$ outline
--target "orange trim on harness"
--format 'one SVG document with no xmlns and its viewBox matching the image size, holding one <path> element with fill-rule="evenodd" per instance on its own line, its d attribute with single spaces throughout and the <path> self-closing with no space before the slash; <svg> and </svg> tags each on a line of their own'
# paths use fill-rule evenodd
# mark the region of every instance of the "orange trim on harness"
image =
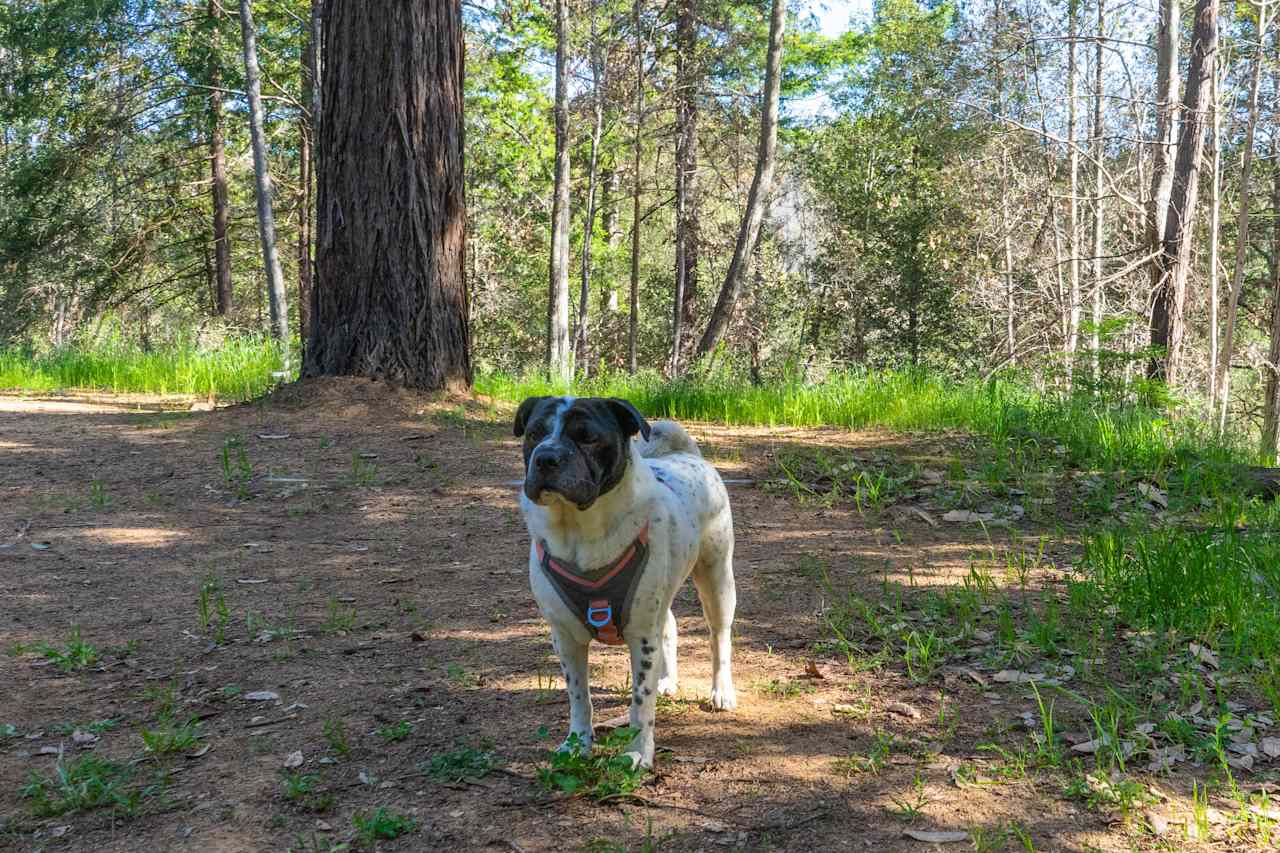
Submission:
<svg viewBox="0 0 1280 853">
<path fill-rule="evenodd" d="M 648 523 L 620 557 L 600 569 L 586 572 L 574 565 L 551 557 L 541 539 L 535 543 L 539 564 L 567 607 L 573 612 L 598 641 L 611 645 L 622 645 L 626 613 L 635 585 L 648 557 Z"/>
</svg>

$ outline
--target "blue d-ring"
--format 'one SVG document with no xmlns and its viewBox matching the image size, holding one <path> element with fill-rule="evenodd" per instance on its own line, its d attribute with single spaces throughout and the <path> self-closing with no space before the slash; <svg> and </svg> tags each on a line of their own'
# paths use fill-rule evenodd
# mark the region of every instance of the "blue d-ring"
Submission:
<svg viewBox="0 0 1280 853">
<path fill-rule="evenodd" d="M 610 605 L 602 608 L 592 607 L 588 607 L 587 612 L 587 620 L 590 625 L 597 628 L 603 627 L 609 624 L 612 620 L 612 610 Z M 603 617 L 596 616 L 602 613 Z"/>
</svg>

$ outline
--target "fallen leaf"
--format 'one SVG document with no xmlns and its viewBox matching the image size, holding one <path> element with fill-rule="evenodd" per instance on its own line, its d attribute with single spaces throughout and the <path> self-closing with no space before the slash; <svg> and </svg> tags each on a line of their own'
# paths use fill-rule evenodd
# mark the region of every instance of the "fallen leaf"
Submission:
<svg viewBox="0 0 1280 853">
<path fill-rule="evenodd" d="M 192 759 L 202 757 L 210 751 L 211 745 L 206 743 L 202 747 L 195 751 L 187 754 L 186 757 Z"/>
<path fill-rule="evenodd" d="M 46 541 L 41 541 L 39 542 L 32 542 L 31 545 L 32 549 L 37 550 L 47 550 L 51 547 L 51 543 Z"/>
<path fill-rule="evenodd" d="M 72 828 L 68 825 L 62 825 L 51 828 L 50 833 L 51 837 L 58 838 L 65 836 L 70 830 Z"/>
<path fill-rule="evenodd" d="M 998 672 L 992 677 L 992 681 L 999 683 L 1011 683 L 1015 684 L 1030 683 L 1036 680 L 1034 676 L 1023 671 L 1006 669 Z"/>
<path fill-rule="evenodd" d="M 1217 655 L 1207 648 L 1197 643 L 1193 642 L 1189 644 L 1188 648 L 1192 656 L 1215 669 L 1219 669 L 1219 661 Z"/>
<path fill-rule="evenodd" d="M 1139 482 L 1137 486 L 1138 491 L 1150 502 L 1159 506 L 1163 509 L 1167 509 L 1168 505 L 1168 498 L 1166 493 L 1157 487 L 1145 483 Z"/>
<path fill-rule="evenodd" d="M 598 729 L 615 729 L 625 727 L 630 725 L 630 717 L 628 713 L 624 713 L 595 724 L 594 727 Z"/>
<path fill-rule="evenodd" d="M 274 701 L 280 699 L 279 694 L 272 691 L 267 691 L 255 691 L 244 694 L 244 699 L 251 701 Z"/>
<path fill-rule="evenodd" d="M 955 831 L 924 831 L 908 829 L 904 831 L 904 835 L 918 841 L 930 843 L 955 843 L 968 841 L 970 837 L 967 832 Z"/>
<path fill-rule="evenodd" d="M 967 510 L 952 510 L 943 515 L 943 520 L 948 522 L 965 523 L 972 523 L 989 521 L 995 516 L 991 513 L 978 513 Z"/>
<path fill-rule="evenodd" d="M 1274 737 L 1264 737 L 1261 742 L 1261 750 L 1270 758 L 1275 758 L 1280 757 L 1280 738 Z"/>
<path fill-rule="evenodd" d="M 805 677 L 821 680 L 825 680 L 825 677 L 819 669 L 815 661 L 811 659 L 806 661 L 805 670 Z"/>
<path fill-rule="evenodd" d="M 1227 759 L 1228 765 L 1243 770 L 1248 771 L 1252 770 L 1253 764 L 1253 755 L 1243 755 L 1238 757 L 1232 757 Z"/>
<path fill-rule="evenodd" d="M 1094 739 L 1071 746 L 1072 751 L 1087 754 L 1094 754 L 1106 742 L 1102 739 Z"/>
<path fill-rule="evenodd" d="M 268 433 L 263 434 L 257 434 L 257 438 L 264 440 L 281 440 L 290 438 L 290 433 L 280 433 L 276 434 Z"/>
<path fill-rule="evenodd" d="M 248 585 L 266 584 L 269 579 L 263 578 L 237 578 L 236 582 L 239 584 Z"/>
<path fill-rule="evenodd" d="M 90 748 L 99 741 L 99 737 L 95 734 L 78 729 L 72 732 L 72 741 L 78 746 L 82 748 Z"/>
<path fill-rule="evenodd" d="M 323 832 L 328 832 L 332 831 L 332 826 L 324 820 L 317 820 L 315 825 L 317 830 Z"/>
<path fill-rule="evenodd" d="M 304 760 L 303 754 L 301 750 L 297 750 L 287 755 L 284 760 L 283 767 L 289 769 L 298 767 L 302 765 Z"/>
</svg>

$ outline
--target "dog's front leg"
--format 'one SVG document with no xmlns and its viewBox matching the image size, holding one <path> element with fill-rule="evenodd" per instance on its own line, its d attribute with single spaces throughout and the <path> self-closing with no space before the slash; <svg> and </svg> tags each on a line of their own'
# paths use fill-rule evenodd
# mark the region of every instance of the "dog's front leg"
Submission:
<svg viewBox="0 0 1280 853">
<path fill-rule="evenodd" d="M 660 675 L 661 651 L 658 645 L 660 638 L 660 626 L 648 626 L 646 630 L 628 630 L 628 641 L 632 670 L 633 695 L 630 710 L 630 725 L 637 733 L 629 745 L 625 754 L 632 759 L 633 765 L 648 768 L 652 767 L 655 747 L 655 727 L 657 684 Z"/>
<path fill-rule="evenodd" d="M 573 734 L 577 736 L 584 752 L 589 751 L 593 740 L 592 709 L 588 678 L 588 659 L 589 641 L 582 642 L 569 632 L 553 625 L 552 630 L 553 646 L 559 658 L 570 705 L 570 727 L 569 736 L 561 746 L 561 750 L 569 748 L 569 741 Z"/>
</svg>

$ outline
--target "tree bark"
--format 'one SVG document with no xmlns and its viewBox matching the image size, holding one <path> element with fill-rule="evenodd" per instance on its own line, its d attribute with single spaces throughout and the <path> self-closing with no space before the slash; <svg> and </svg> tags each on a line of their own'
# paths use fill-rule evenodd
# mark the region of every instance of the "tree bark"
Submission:
<svg viewBox="0 0 1280 853">
<path fill-rule="evenodd" d="M 783 36 L 787 4 L 782 0 L 773 0 L 772 5 L 759 145 L 756 167 L 733 256 L 718 298 L 697 351 L 699 356 L 707 355 L 716 347 L 728 324 L 741 288 L 741 282 L 764 215 L 766 197 L 771 187 L 775 163 Z"/>
<path fill-rule="evenodd" d="M 1265 366 L 1266 374 L 1263 428 L 1261 438 L 1260 455 L 1265 460 L 1274 460 L 1277 452 L 1277 435 L 1280 430 L 1280 214 L 1273 217 L 1272 241 L 1269 273 L 1272 311 L 1270 321 L 1270 342 L 1268 360 Z M 1280 212 L 1280 169 L 1273 169 L 1272 210 Z M 1271 148 L 1271 159 L 1275 161 L 1280 145 L 1273 134 Z M 1265 33 L 1260 39 L 1260 44 L 1265 44 Z M 1275 78 L 1280 85 L 1280 73 Z"/>
<path fill-rule="evenodd" d="M 1220 75 L 1219 63 L 1215 59 L 1211 80 L 1210 107 L 1212 114 L 1210 135 L 1211 183 L 1208 272 L 1209 282 L 1209 358 L 1208 384 L 1209 416 L 1213 418 L 1218 364 L 1219 332 L 1219 241 L 1221 205 L 1221 107 L 1219 87 Z"/>
<path fill-rule="evenodd" d="M 1178 82 L 1180 25 L 1180 0 L 1160 0 L 1160 15 L 1156 38 L 1157 63 L 1156 96 L 1157 131 L 1154 146 L 1147 220 L 1148 243 L 1153 251 L 1158 251 L 1163 236 L 1172 185 L 1172 165 L 1174 154 L 1174 137 L 1178 108 Z"/>
<path fill-rule="evenodd" d="M 240 13 L 246 74 L 246 86 L 250 110 L 250 128 L 253 153 L 260 239 L 267 282 L 270 312 L 273 333 L 279 342 L 286 370 L 288 371 L 290 338 L 285 290 L 277 249 L 272 196 L 273 191 L 269 168 L 255 30 L 250 0 L 240 0 Z"/>
<path fill-rule="evenodd" d="M 618 211 L 620 188 L 620 171 L 611 165 L 605 173 L 601 183 L 601 199 L 602 223 L 609 252 L 609 257 L 613 258 L 623 236 L 618 226 Z M 618 311 L 618 292 L 613 274 L 606 275 L 600 293 L 601 313 L 606 320 Z"/>
<path fill-rule="evenodd" d="M 1104 123 L 1104 58 L 1106 0 L 1097 0 L 1097 13 L 1094 66 L 1093 118 L 1092 124 L 1094 171 L 1092 255 L 1092 272 L 1094 283 L 1092 290 L 1092 310 L 1091 355 L 1093 380 L 1096 384 L 1101 379 L 1100 368 L 1101 332 L 1105 295 L 1103 251 L 1105 234 L 1104 227 L 1105 154 Z"/>
<path fill-rule="evenodd" d="M 417 4 L 383 0 L 328 0 L 324 10 L 323 108 L 318 149 L 317 263 L 311 338 L 306 352 L 305 375 L 361 375 L 425 389 L 464 388 L 471 382 L 468 292 L 465 279 L 466 237 L 463 100 L 463 29 L 461 0 Z"/>
<path fill-rule="evenodd" d="M 299 191 L 298 214 L 298 307 L 300 340 L 305 344 L 309 337 L 311 309 L 312 269 L 313 179 L 313 166 L 316 117 L 314 95 L 319 77 L 314 72 L 320 46 L 316 37 L 316 31 L 310 24 L 315 18 L 315 8 L 322 0 L 312 0 L 312 15 L 308 23 L 306 41 L 303 51 L 301 73 L 303 108 L 300 112 L 299 127 Z"/>
<path fill-rule="evenodd" d="M 633 19 L 636 41 L 636 75 L 634 95 L 633 182 L 632 192 L 633 210 L 630 267 L 630 287 L 628 337 L 628 371 L 633 375 L 637 370 L 637 355 L 641 230 L 641 157 L 642 153 L 641 136 L 644 108 L 644 43 L 641 31 L 641 0 L 633 0 Z"/>
<path fill-rule="evenodd" d="M 699 245 L 697 150 L 698 100 L 701 72 L 697 55 L 698 33 L 697 0 L 680 0 L 676 24 L 677 87 L 675 180 L 676 194 L 676 219 L 675 290 L 673 309 L 671 375 L 679 374 L 684 328 L 693 326 L 698 286 L 697 268 Z"/>
<path fill-rule="evenodd" d="M 1075 358 L 1079 344 L 1079 332 L 1082 302 L 1081 297 L 1079 259 L 1080 254 L 1079 191 L 1079 156 L 1077 142 L 1077 55 L 1076 44 L 1079 32 L 1079 0 L 1068 0 L 1069 22 L 1068 47 L 1068 118 L 1067 136 L 1069 169 L 1068 226 L 1068 275 L 1069 287 L 1068 328 L 1066 344 L 1068 376 L 1074 380 L 1075 368 Z"/>
<path fill-rule="evenodd" d="M 1178 364 L 1184 327 L 1183 312 L 1190 261 L 1191 240 L 1194 230 L 1205 127 L 1206 110 L 1218 39 L 1217 20 L 1219 7 L 1218 0 L 1197 0 L 1191 53 L 1181 126 L 1168 210 L 1158 254 L 1151 266 L 1155 296 L 1151 324 L 1151 345 L 1163 350 L 1163 357 L 1153 357 L 1148 368 L 1148 378 L 1160 379 L 1170 386 L 1176 385 Z"/>
<path fill-rule="evenodd" d="M 592 253 L 596 216 L 596 193 L 599 163 L 599 153 L 603 128 L 603 106 L 602 89 L 605 84 L 604 75 L 603 49 L 597 29 L 596 8 L 593 1 L 591 27 L 592 31 L 591 62 L 593 123 L 588 166 L 588 185 L 583 216 L 583 238 L 581 280 L 578 321 L 574 343 L 574 359 L 584 376 L 589 375 L 588 342 L 589 299 L 592 270 Z"/>
<path fill-rule="evenodd" d="M 1237 232 L 1231 285 L 1227 308 L 1222 349 L 1218 364 L 1216 387 L 1218 394 L 1217 424 L 1220 432 L 1225 430 L 1230 391 L 1230 364 L 1233 353 L 1234 337 L 1239 299 L 1242 293 L 1250 227 L 1249 211 L 1255 134 L 1259 110 L 1258 101 L 1268 18 L 1268 1 L 1261 0 L 1259 11 L 1259 48 L 1253 61 L 1248 102 L 1248 113 L 1242 158 L 1240 190 L 1237 214 Z"/>
<path fill-rule="evenodd" d="M 215 310 L 217 315 L 227 317 L 233 308 L 233 295 L 229 235 L 229 198 L 225 154 L 221 65 L 219 53 L 221 8 L 221 0 L 208 0 L 211 45 L 209 77 L 210 83 L 209 103 L 212 219 L 212 228 L 214 248 Z"/>
<path fill-rule="evenodd" d="M 568 21 L 567 0 L 555 0 L 556 40 L 554 115 L 555 137 L 555 157 L 551 233 L 550 279 L 548 304 L 546 360 L 548 373 L 552 378 L 564 381 L 571 379 L 573 370 L 569 337 L 569 250 L 570 212 L 569 185 L 571 174 L 568 122 Z"/>
</svg>

